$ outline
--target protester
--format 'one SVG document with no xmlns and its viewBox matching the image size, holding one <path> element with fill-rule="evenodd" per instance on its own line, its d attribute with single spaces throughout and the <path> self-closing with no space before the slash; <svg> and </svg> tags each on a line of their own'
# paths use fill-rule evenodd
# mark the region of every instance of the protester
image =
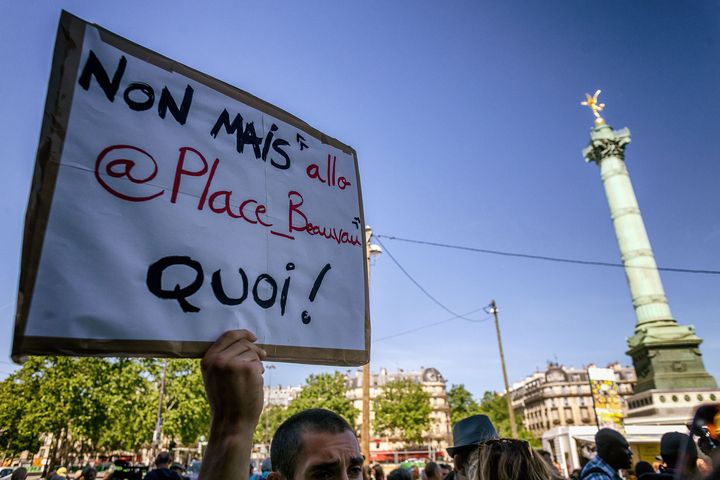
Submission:
<svg viewBox="0 0 720 480">
<path fill-rule="evenodd" d="M 24 467 L 20 467 L 16 469 L 12 472 L 10 479 L 11 480 L 26 480 L 27 476 L 27 469 Z"/>
<path fill-rule="evenodd" d="M 385 480 L 385 474 L 383 469 L 381 465 L 377 464 L 375 464 L 372 468 L 372 472 L 374 480 Z"/>
<path fill-rule="evenodd" d="M 487 441 L 472 453 L 468 462 L 469 466 L 468 471 L 469 480 L 551 480 L 555 478 L 549 466 L 539 453 L 532 449 L 527 441 L 511 439 L 499 439 Z"/>
<path fill-rule="evenodd" d="M 60 467 L 56 471 L 52 472 L 52 470 L 48 476 L 49 480 L 66 480 L 67 476 L 67 469 L 64 467 Z"/>
<path fill-rule="evenodd" d="M 156 469 L 150 471 L 145 475 L 144 480 L 183 480 L 179 474 L 169 468 L 172 461 L 172 458 L 169 452 L 165 451 L 159 453 L 155 460 Z"/>
<path fill-rule="evenodd" d="M 662 465 L 659 473 L 648 473 L 643 476 L 643 480 L 655 480 L 680 478 L 684 480 L 690 480 L 699 479 L 700 475 L 697 469 L 698 454 L 696 445 L 690 436 L 679 432 L 668 432 L 662 436 L 660 444 L 660 455 L 663 461 Z"/>
<path fill-rule="evenodd" d="M 618 472 L 622 469 L 629 469 L 632 465 L 632 454 L 627 441 L 623 435 L 616 431 L 608 428 L 603 428 L 598 431 L 595 436 L 595 441 L 597 449 L 597 455 L 586 464 L 581 473 L 580 480 L 622 480 Z"/>
<path fill-rule="evenodd" d="M 634 470 L 636 476 L 640 479 L 643 475 L 647 474 L 651 474 L 656 473 L 651 463 L 644 461 L 640 461 L 636 463 Z"/>
<path fill-rule="evenodd" d="M 84 480 L 96 480 L 97 476 L 97 472 L 96 469 L 90 466 L 86 466 L 80 473 L 80 476 L 77 478 Z"/>
<path fill-rule="evenodd" d="M 266 458 L 261 464 L 261 479 L 266 480 L 270 474 L 272 470 L 272 463 L 270 458 Z"/>
<path fill-rule="evenodd" d="M 425 477 L 429 480 L 443 480 L 443 477 L 440 468 L 438 464 L 434 462 L 429 462 L 424 469 Z"/>
<path fill-rule="evenodd" d="M 386 480 L 411 480 L 411 475 L 408 469 L 402 468 L 396 468 L 389 473 Z"/>
<path fill-rule="evenodd" d="M 451 468 L 448 464 L 444 463 L 439 464 L 442 477 L 444 479 L 449 475 L 452 469 Z"/>
<path fill-rule="evenodd" d="M 560 471 L 560 467 L 555 463 L 550 452 L 546 450 L 537 450 L 537 452 L 540 456 L 546 462 L 552 473 L 555 478 L 562 478 L 562 475 Z"/>
<path fill-rule="evenodd" d="M 454 466 L 453 480 L 467 480 L 467 474 L 468 460 L 472 452 L 476 451 L 478 446 L 490 440 L 495 440 L 499 438 L 497 432 L 489 418 L 485 415 L 474 415 L 461 420 L 453 426 L 453 437 L 455 445 L 447 449 L 448 454 L 453 458 Z"/>
<path fill-rule="evenodd" d="M 170 470 L 176 473 L 183 480 L 188 480 L 188 477 L 184 475 L 185 469 L 181 464 L 177 463 L 173 463 L 170 467 Z"/>
</svg>

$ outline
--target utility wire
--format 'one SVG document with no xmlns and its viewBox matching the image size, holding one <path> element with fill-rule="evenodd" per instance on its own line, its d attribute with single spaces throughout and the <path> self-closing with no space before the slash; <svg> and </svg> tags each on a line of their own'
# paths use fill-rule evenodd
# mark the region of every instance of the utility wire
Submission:
<svg viewBox="0 0 720 480">
<path fill-rule="evenodd" d="M 621 268 L 626 268 L 622 263 L 617 263 L 585 260 L 529 254 L 477 248 L 450 244 L 420 240 L 403 238 L 394 236 L 373 234 L 380 244 L 380 238 L 437 247 L 497 255 L 564 263 Z M 706 274 L 709 275 L 720 275 L 720 271 L 695 269 L 663 267 L 657 267 L 657 270 L 680 273 Z M 651 269 L 654 267 L 636 266 L 628 266 L 627 268 Z"/>
<path fill-rule="evenodd" d="M 443 324 L 457 319 L 461 319 L 472 322 L 476 323 L 480 323 L 488 320 L 492 317 L 488 316 L 482 319 L 476 320 L 469 320 L 464 318 L 460 316 L 454 316 L 444 320 L 422 325 L 414 328 L 403 331 L 373 340 L 373 344 L 374 343 L 409 334 L 414 333 L 420 330 Z M 465 313 L 462 315 L 468 315 L 485 309 L 487 307 L 482 307 Z"/>
<path fill-rule="evenodd" d="M 377 234 L 373 236 L 388 255 L 395 264 L 407 277 L 419 289 L 430 299 L 441 308 L 455 317 L 453 318 L 461 318 L 470 321 L 474 321 L 474 320 L 467 318 L 462 314 L 459 314 L 450 309 L 438 300 L 416 281 L 402 265 L 398 261 L 392 254 L 388 248 L 377 238 Z"/>
</svg>

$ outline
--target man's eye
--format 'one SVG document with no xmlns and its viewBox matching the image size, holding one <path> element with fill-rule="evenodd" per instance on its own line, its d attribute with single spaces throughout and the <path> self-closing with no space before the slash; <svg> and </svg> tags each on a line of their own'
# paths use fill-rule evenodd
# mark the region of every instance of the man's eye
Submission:
<svg viewBox="0 0 720 480">
<path fill-rule="evenodd" d="M 353 477 L 362 475 L 362 467 L 358 466 L 354 467 L 351 467 L 348 471 L 348 475 Z"/>
</svg>

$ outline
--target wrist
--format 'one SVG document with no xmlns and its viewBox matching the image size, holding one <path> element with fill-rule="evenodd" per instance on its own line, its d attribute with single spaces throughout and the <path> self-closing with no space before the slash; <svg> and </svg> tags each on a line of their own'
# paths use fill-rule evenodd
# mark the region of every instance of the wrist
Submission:
<svg viewBox="0 0 720 480">
<path fill-rule="evenodd" d="M 211 418 L 210 433 L 210 438 L 215 434 L 219 436 L 230 436 L 235 437 L 252 436 L 257 425 L 257 422 L 250 422 L 244 419 L 232 418 Z"/>
</svg>

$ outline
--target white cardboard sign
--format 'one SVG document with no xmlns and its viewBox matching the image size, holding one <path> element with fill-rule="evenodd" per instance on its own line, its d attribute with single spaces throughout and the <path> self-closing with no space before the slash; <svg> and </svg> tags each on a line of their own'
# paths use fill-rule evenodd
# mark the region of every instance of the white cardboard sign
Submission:
<svg viewBox="0 0 720 480">
<path fill-rule="evenodd" d="M 61 19 L 33 185 L 28 209 L 13 355 L 40 354 L 200 356 L 223 331 L 240 328 L 252 330 L 274 360 L 350 365 L 365 363 L 368 357 L 369 330 L 364 223 L 355 150 L 319 132 L 293 116 L 246 93 L 172 61 L 64 12 Z"/>
</svg>

